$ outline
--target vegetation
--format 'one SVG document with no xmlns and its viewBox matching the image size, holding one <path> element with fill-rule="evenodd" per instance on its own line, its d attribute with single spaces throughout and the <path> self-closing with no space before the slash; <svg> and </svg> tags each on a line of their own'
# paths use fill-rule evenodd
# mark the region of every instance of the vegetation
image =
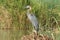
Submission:
<svg viewBox="0 0 60 40">
<path fill-rule="evenodd" d="M 0 35 L 1 35 L 0 38 L 1 40 L 20 40 L 21 36 L 29 34 L 32 32 L 33 28 L 31 23 L 28 19 L 26 15 L 26 10 L 23 8 L 27 5 L 33 6 L 32 7 L 32 11 L 36 16 L 39 22 L 40 27 L 41 31 L 39 33 L 50 35 L 52 34 L 50 33 L 53 33 L 55 38 L 57 39 L 55 40 L 60 40 L 60 0 L 0 0 L 0 32 L 1 30 Z M 3 29 L 4 29 L 4 30 L 3 31 Z M 8 36 L 8 39 L 7 38 Z"/>
</svg>

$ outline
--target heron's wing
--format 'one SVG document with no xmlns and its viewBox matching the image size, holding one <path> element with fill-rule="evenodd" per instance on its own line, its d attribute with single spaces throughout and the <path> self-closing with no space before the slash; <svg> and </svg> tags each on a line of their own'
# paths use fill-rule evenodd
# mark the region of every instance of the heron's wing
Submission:
<svg viewBox="0 0 60 40">
<path fill-rule="evenodd" d="M 39 27 L 38 22 L 36 16 L 33 14 L 29 14 L 28 17 L 34 26 L 37 31 L 38 25 Z"/>
</svg>

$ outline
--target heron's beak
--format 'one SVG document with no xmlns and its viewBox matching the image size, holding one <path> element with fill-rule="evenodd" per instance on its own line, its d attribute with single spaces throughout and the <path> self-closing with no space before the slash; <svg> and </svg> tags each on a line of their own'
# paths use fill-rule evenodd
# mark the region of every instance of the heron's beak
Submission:
<svg viewBox="0 0 60 40">
<path fill-rule="evenodd" d="M 24 7 L 25 11 L 26 10 L 30 8 Z"/>
<path fill-rule="evenodd" d="M 25 11 L 27 8 L 28 7 L 24 7 Z"/>
</svg>

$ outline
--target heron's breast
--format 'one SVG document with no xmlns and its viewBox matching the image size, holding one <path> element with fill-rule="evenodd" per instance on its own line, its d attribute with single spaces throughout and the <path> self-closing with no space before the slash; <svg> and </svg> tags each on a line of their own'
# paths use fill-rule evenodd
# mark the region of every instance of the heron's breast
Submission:
<svg viewBox="0 0 60 40">
<path fill-rule="evenodd" d="M 30 20 L 32 19 L 32 18 L 31 14 L 29 14 L 27 15 Z"/>
</svg>

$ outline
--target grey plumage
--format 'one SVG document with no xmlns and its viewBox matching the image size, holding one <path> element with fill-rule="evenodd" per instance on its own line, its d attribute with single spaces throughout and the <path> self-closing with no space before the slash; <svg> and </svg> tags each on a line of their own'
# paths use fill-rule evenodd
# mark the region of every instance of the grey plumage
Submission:
<svg viewBox="0 0 60 40">
<path fill-rule="evenodd" d="M 29 14 L 27 15 L 29 19 L 34 27 L 34 28 L 37 32 L 39 29 L 39 27 L 37 19 L 35 15 L 33 14 Z"/>
<path fill-rule="evenodd" d="M 25 7 L 27 8 L 27 16 L 28 18 L 31 22 L 34 27 L 34 28 L 38 33 L 39 27 L 38 21 L 35 15 L 31 13 L 30 14 L 31 7 L 29 6 Z"/>
</svg>

